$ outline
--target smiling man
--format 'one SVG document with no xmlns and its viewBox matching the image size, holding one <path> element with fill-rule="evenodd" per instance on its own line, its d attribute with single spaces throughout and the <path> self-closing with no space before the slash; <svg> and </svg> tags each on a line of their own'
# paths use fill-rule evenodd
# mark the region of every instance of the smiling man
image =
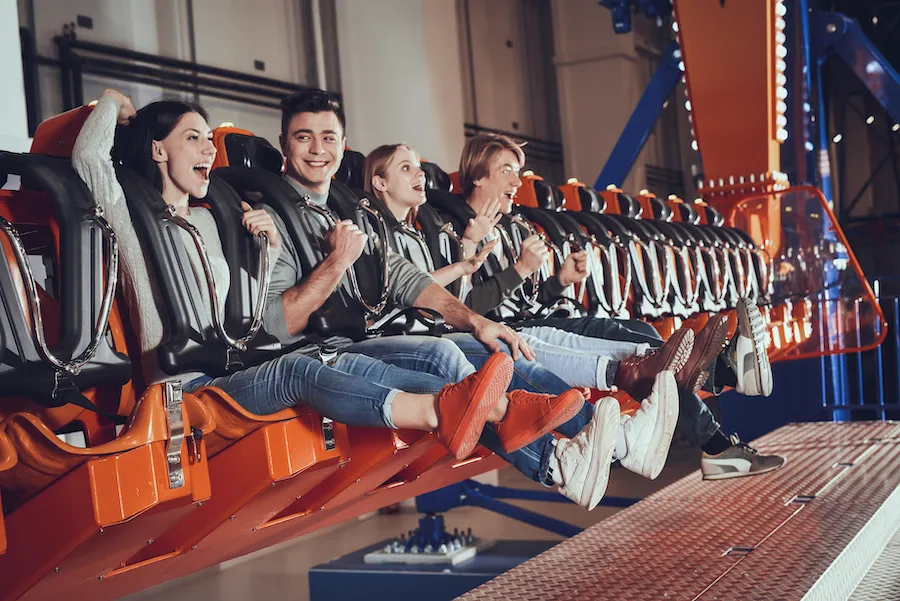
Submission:
<svg viewBox="0 0 900 601">
<path fill-rule="evenodd" d="M 579 393 L 533 359 L 533 352 L 519 334 L 472 311 L 425 273 L 397 253 L 387 250 L 388 274 L 387 293 L 391 308 L 422 307 L 436 310 L 457 333 L 452 337 L 404 336 L 380 336 L 356 342 L 345 336 L 335 335 L 323 342 L 338 348 L 339 353 L 366 354 L 392 366 L 427 372 L 454 383 L 485 365 L 497 350 L 516 358 L 511 385 L 486 417 L 481 443 L 503 457 L 525 475 L 547 486 L 557 485 L 562 494 L 591 510 L 605 493 L 611 459 L 619 459 L 624 467 L 654 479 L 665 463 L 677 409 L 673 376 L 667 372 L 648 376 L 648 396 L 635 416 L 619 417 L 618 403 L 610 396 L 599 403 L 597 412 Z M 309 325 L 310 318 L 346 280 L 345 275 L 360 257 L 368 237 L 350 219 L 338 221 L 329 231 L 301 225 L 304 235 L 317 240 L 328 253 L 318 265 L 306 270 L 281 217 L 273 213 L 284 247 L 273 269 L 264 320 L 266 330 L 288 344 L 296 340 Z M 286 159 L 284 179 L 309 203 L 330 211 L 329 203 L 359 199 L 346 185 L 332 181 L 344 155 L 345 123 L 343 110 L 337 98 L 321 90 L 303 90 L 283 100 L 281 146 Z M 563 436 L 557 441 L 551 431 Z"/>
</svg>

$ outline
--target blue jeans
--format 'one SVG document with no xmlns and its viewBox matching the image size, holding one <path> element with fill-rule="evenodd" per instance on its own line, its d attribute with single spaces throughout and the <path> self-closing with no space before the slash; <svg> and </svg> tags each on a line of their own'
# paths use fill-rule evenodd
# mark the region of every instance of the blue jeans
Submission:
<svg viewBox="0 0 900 601">
<path fill-rule="evenodd" d="M 380 427 L 392 427 L 385 417 L 384 406 L 399 392 L 431 394 L 440 391 L 448 382 L 440 377 L 387 364 L 367 356 L 349 353 L 339 355 L 332 367 L 326 366 L 316 359 L 295 351 L 253 367 L 222 377 L 201 376 L 186 384 L 183 388 L 187 393 L 206 385 L 219 387 L 247 410 L 258 415 L 270 414 L 300 403 L 305 404 L 321 415 L 351 426 Z M 360 386 L 360 379 L 366 380 L 366 385 Z"/>
<path fill-rule="evenodd" d="M 369 355 L 387 363 L 410 370 L 423 370 L 451 382 L 457 382 L 482 367 L 493 352 L 468 333 L 455 333 L 438 338 L 426 336 L 395 336 L 374 338 L 359 342 L 344 348 L 342 352 L 359 353 Z M 554 449 L 552 435 L 547 434 L 521 449 L 512 453 L 505 453 L 493 424 L 487 424 L 479 443 L 500 456 L 529 478 L 547 485 L 549 461 Z M 509 390 L 523 389 L 532 392 L 545 393 L 557 395 L 569 390 L 570 386 L 538 363 L 520 358 L 514 364 L 514 375 Z M 557 431 L 567 437 L 573 437 L 591 421 L 594 406 L 586 403 L 580 412 L 572 419 L 559 427 Z M 509 349 L 504 344 L 504 352 L 509 353 Z"/>
<path fill-rule="evenodd" d="M 635 343 L 647 343 L 656 348 L 662 344 L 662 339 L 651 324 L 638 320 L 623 320 L 588 317 L 577 318 L 549 318 L 529 320 L 519 323 L 516 327 L 526 327 L 547 326 L 586 336 Z M 697 395 L 687 391 L 679 390 L 680 407 L 677 428 L 694 446 L 700 447 L 707 443 L 721 427 L 706 404 Z M 710 385 L 715 378 L 709 377 Z"/>
</svg>

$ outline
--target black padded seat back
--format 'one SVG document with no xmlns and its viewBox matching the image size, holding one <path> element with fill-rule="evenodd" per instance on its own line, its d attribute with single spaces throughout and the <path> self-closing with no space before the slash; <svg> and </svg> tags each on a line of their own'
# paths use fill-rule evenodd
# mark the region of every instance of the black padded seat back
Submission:
<svg viewBox="0 0 900 601">
<path fill-rule="evenodd" d="M 448 173 L 441 169 L 437 164 L 431 162 L 421 161 L 421 167 L 425 173 L 426 179 L 426 188 L 430 190 L 437 190 L 449 193 L 454 192 L 451 178 Z"/>
<path fill-rule="evenodd" d="M 639 202 L 629 195 L 622 192 L 618 192 L 617 197 L 620 214 L 624 217 L 635 219 L 641 217 L 642 209 Z"/>
<path fill-rule="evenodd" d="M 581 205 L 581 211 L 586 212 L 594 212 L 601 213 L 605 212 L 607 207 L 605 198 L 597 194 L 595 190 L 586 186 L 579 186 L 578 191 L 579 198 Z"/>
<path fill-rule="evenodd" d="M 427 191 L 428 204 L 435 209 L 443 221 L 451 223 L 456 233 L 460 236 L 465 232 L 469 219 L 474 218 L 475 214 L 461 195 L 441 192 L 436 190 Z M 492 252 L 484 262 L 479 270 L 472 274 L 471 280 L 473 286 L 492 277 L 502 270 L 502 265 Z M 500 319 L 500 314 L 492 310 L 488 315 Z"/>
<path fill-rule="evenodd" d="M 231 133 L 225 136 L 225 146 L 229 164 L 233 166 L 242 166 L 250 168 L 256 168 L 268 171 L 280 176 L 284 170 L 284 160 L 280 152 L 265 139 L 260 137 L 236 133 Z"/>
<path fill-rule="evenodd" d="M 694 207 L 687 203 L 680 203 L 676 204 L 680 219 L 684 223 L 696 225 L 700 220 L 700 216 Z"/>
<path fill-rule="evenodd" d="M 376 217 L 360 208 L 360 203 L 365 199 L 374 209 L 377 199 L 358 188 L 352 188 L 336 181 L 331 184 L 328 200 L 328 206 L 338 219 L 351 219 L 368 237 L 364 251 L 353 267 L 360 291 L 367 302 L 371 305 L 377 304 L 383 288 L 383 262 L 386 258 L 390 241 L 382 241 L 382 225 L 377 221 L 384 218 L 380 215 Z"/>
<path fill-rule="evenodd" d="M 120 166 L 117 170 L 118 179 L 125 193 L 130 214 L 144 254 L 147 260 L 163 318 L 165 332 L 163 342 L 156 350 L 161 370 L 170 375 L 191 371 L 200 371 L 213 376 L 224 375 L 245 366 L 251 361 L 245 354 L 234 351 L 221 339 L 213 324 L 210 305 L 204 301 L 200 286 L 207 287 L 206 280 L 198 281 L 181 234 L 182 229 L 166 216 L 167 206 L 160 194 L 145 178 L 126 168 Z M 220 231 L 229 231 L 224 222 L 224 209 L 211 212 Z"/>
<path fill-rule="evenodd" d="M 241 222 L 243 210 L 240 204 L 244 199 L 217 174 L 218 170 L 211 172 L 209 191 L 204 200 L 215 218 L 224 254 L 231 276 L 231 283 L 226 300 L 224 328 L 234 338 L 244 336 L 251 324 L 261 283 L 257 280 L 260 256 L 260 243 L 256 236 L 251 236 Z M 266 352 L 258 350 L 262 347 L 269 348 L 278 341 L 261 328 L 249 346 L 253 354 Z M 254 358 L 250 361 L 255 363 L 260 359 Z"/>
<path fill-rule="evenodd" d="M 704 207 L 699 207 L 699 210 L 703 211 L 707 224 L 718 227 L 723 227 L 725 222 L 723 214 L 713 207 L 708 205 Z"/>
<path fill-rule="evenodd" d="M 558 208 L 556 195 L 554 194 L 555 186 L 545 180 L 533 179 L 533 185 L 537 208 L 554 210 Z"/>
<path fill-rule="evenodd" d="M 653 212 L 652 216 L 644 216 L 645 219 L 652 219 L 667 222 L 673 221 L 674 213 L 669 205 L 661 199 L 655 197 L 648 199 Z"/>
<path fill-rule="evenodd" d="M 297 251 L 304 276 L 310 274 L 328 254 L 324 244 L 324 235 L 330 227 L 315 211 L 304 206 L 298 192 L 282 178 L 263 170 L 238 167 L 217 168 L 214 173 L 229 184 L 244 198 L 252 198 L 257 202 L 268 206 L 280 217 Z M 366 318 L 364 309 L 354 298 L 346 276 L 336 290 L 320 308 L 310 316 L 307 331 L 311 336 L 326 337 L 340 334 L 359 340 L 365 338 Z"/>
<path fill-rule="evenodd" d="M 80 355 L 92 341 L 106 283 L 106 266 L 104 258 L 102 229 L 91 217 L 97 204 L 87 187 L 74 171 L 69 160 L 37 155 L 0 152 L 0 172 L 22 176 L 35 192 L 22 192 L 21 202 L 28 202 L 28 195 L 43 192 L 49 201 L 51 214 L 39 226 L 55 221 L 59 232 L 59 255 L 55 254 L 57 287 L 42 298 L 42 308 L 55 295 L 59 326 L 58 341 L 48 349 L 59 360 L 68 361 Z M 43 358 L 33 337 L 31 325 L 34 319 L 20 284 L 25 279 L 11 253 L 12 249 L 5 235 L 1 234 L 0 268 L 0 379 L 2 396 L 21 396 L 47 407 L 59 406 L 67 402 L 56 394 L 59 385 L 80 391 L 102 384 L 117 386 L 124 384 L 132 377 L 129 358 L 114 349 L 107 334 L 101 337 L 95 353 L 76 374 L 64 374 Z M 13 224 L 28 252 L 28 243 L 25 230 L 32 224 Z M 6 198 L 6 204 L 13 205 L 20 199 L 15 195 Z"/>
<path fill-rule="evenodd" d="M 459 245 L 448 232 L 442 231 L 448 223 L 452 228 L 456 236 L 461 238 L 463 232 L 458 231 L 453 223 L 446 221 L 441 215 L 431 204 L 426 202 L 418 208 L 416 224 L 423 235 L 430 249 L 433 263 L 437 269 L 459 261 L 463 259 L 462 250 Z"/>
<path fill-rule="evenodd" d="M 365 155 L 359 152 L 347 149 L 345 150 L 343 158 L 338 170 L 334 176 L 334 180 L 353 188 L 361 190 L 365 188 L 364 181 L 364 169 Z"/>
</svg>

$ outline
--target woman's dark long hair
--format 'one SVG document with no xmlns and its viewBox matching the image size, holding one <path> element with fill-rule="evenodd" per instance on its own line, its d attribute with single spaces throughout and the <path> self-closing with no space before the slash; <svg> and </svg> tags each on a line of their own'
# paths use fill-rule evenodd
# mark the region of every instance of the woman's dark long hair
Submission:
<svg viewBox="0 0 900 601">
<path fill-rule="evenodd" d="M 140 109 L 128 126 L 118 126 L 112 154 L 114 162 L 120 163 L 143 176 L 153 183 L 157 190 L 162 194 L 162 177 L 158 167 L 152 156 L 152 141 L 162 141 L 172 132 L 183 115 L 193 112 L 208 120 L 208 116 L 205 110 L 197 104 L 181 100 L 170 99 L 153 102 Z"/>
</svg>

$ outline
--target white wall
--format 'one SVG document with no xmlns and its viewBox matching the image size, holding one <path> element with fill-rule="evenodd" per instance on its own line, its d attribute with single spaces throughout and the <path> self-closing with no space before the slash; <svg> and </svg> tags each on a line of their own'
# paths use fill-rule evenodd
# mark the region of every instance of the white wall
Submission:
<svg viewBox="0 0 900 601">
<path fill-rule="evenodd" d="M 444 166 L 457 166 L 463 142 L 463 104 L 454 0 L 338 0 L 336 4 L 338 39 L 342 78 L 342 91 L 348 123 L 348 145 L 362 152 L 369 152 L 378 145 L 404 141 L 415 147 L 423 157 Z"/>
<path fill-rule="evenodd" d="M 28 144 L 27 119 L 19 41 L 18 24 L 18 9 L 16 0 L 0 0 L 0 79 L 3 83 L 4 90 L 0 97 L 0 149 L 20 151 L 27 150 Z"/>
<path fill-rule="evenodd" d="M 200 63 L 302 84 L 306 75 L 304 46 L 300 26 L 299 2 L 292 0 L 262 0 L 252 3 L 241 0 L 193 0 L 195 60 Z M 34 0 L 34 25 L 38 54 L 55 58 L 58 54 L 52 37 L 62 34 L 63 25 L 76 21 L 78 15 L 90 16 L 93 21 L 93 29 L 76 28 L 79 39 L 185 60 L 192 60 L 187 0 Z M 209 112 L 211 125 L 231 121 L 277 143 L 280 113 L 277 109 L 260 108 L 201 96 L 200 101 Z M 85 75 L 84 80 L 84 101 L 96 98 L 105 87 L 114 87 L 132 96 L 139 107 L 163 96 L 190 96 L 185 93 L 144 85 Z M 43 117 L 49 117 L 62 111 L 59 72 L 56 68 L 42 67 L 39 71 Z M 254 60 L 265 61 L 265 72 L 254 69 Z M 20 20 L 27 25 L 24 15 Z"/>
</svg>

